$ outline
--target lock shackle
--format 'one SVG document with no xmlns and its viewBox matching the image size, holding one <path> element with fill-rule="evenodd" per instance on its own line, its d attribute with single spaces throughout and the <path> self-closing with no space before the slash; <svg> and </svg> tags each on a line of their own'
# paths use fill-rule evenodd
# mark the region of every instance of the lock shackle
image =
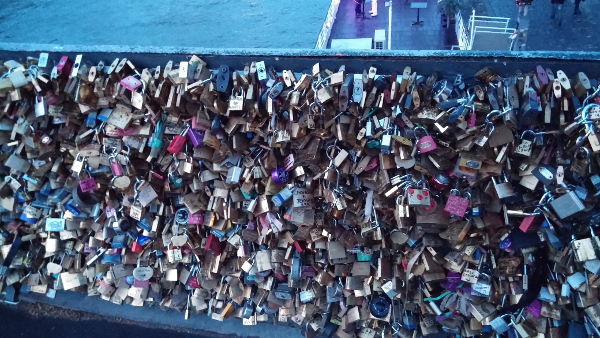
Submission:
<svg viewBox="0 0 600 338">
<path fill-rule="evenodd" d="M 142 88 L 140 93 L 142 97 L 142 99 L 145 103 L 145 101 L 144 97 L 147 86 L 145 81 L 141 78 L 141 74 L 139 74 L 140 73 L 136 71 L 138 70 L 134 70 L 137 74 L 133 75 L 133 77 L 137 77 L 140 81 L 142 84 Z"/>
<path fill-rule="evenodd" d="M 526 136 L 524 135 L 532 134 L 533 136 L 533 140 L 534 142 L 537 136 L 539 134 L 531 130 L 527 129 L 528 130 L 523 131 L 523 133 L 522 133 L 520 138 L 522 139 Z"/>
<path fill-rule="evenodd" d="M 395 201 L 396 203 L 396 205 L 403 205 L 407 197 L 407 194 L 405 193 L 397 196 Z M 402 199 L 400 202 L 399 199 L 402 198 Z M 405 192 L 407 191 L 406 189 Z"/>
<path fill-rule="evenodd" d="M 136 183 L 134 183 L 134 201 L 137 201 L 138 197 L 140 193 L 140 192 L 138 189 L 139 186 L 145 182 L 145 180 L 140 180 L 137 176 L 136 178 Z"/>
<path fill-rule="evenodd" d="M 417 125 L 414 129 L 414 135 L 417 140 L 417 141 L 421 138 L 419 137 L 418 137 L 416 132 L 417 130 L 421 130 L 425 132 L 425 136 L 429 136 L 427 129 L 420 125 Z"/>
<path fill-rule="evenodd" d="M 319 110 L 318 114 L 322 114 L 323 110 L 323 107 L 321 103 L 317 101 L 316 97 L 315 96 L 315 101 L 312 102 L 309 107 L 309 115 L 314 115 L 316 114 L 315 109 L 316 106 L 317 108 L 318 106 Z"/>
<path fill-rule="evenodd" d="M 594 97 L 600 93 L 600 85 L 592 94 L 588 94 L 586 98 L 583 102 L 583 106 L 586 106 L 587 102 L 589 99 Z"/>
<path fill-rule="evenodd" d="M 422 179 L 416 182 L 416 186 L 417 188 L 421 187 L 425 190 L 429 190 L 427 181 L 426 179 Z"/>
<path fill-rule="evenodd" d="M 340 153 L 342 150 L 342 148 L 341 148 L 334 144 L 335 145 L 331 145 L 326 148 L 326 155 L 330 160 L 330 167 L 336 166 L 332 163 L 334 163 L 334 155 L 330 155 L 330 152 L 332 152 L 333 148 L 337 149 Z"/>
<path fill-rule="evenodd" d="M 490 120 L 491 118 L 497 115 L 498 117 L 504 115 L 505 113 L 505 112 L 498 110 L 492 110 L 491 112 L 486 115 L 485 122 L 488 124 L 493 124 L 493 121 Z"/>
<path fill-rule="evenodd" d="M 537 209 L 546 205 L 551 201 L 554 200 L 554 196 L 552 195 L 552 191 L 548 190 L 542 196 L 536 208 Z"/>
<path fill-rule="evenodd" d="M 179 136 L 185 136 L 185 135 L 191 127 L 189 123 L 188 122 L 184 122 L 184 126 L 183 130 L 179 133 Z"/>
<path fill-rule="evenodd" d="M 580 146 L 575 154 L 576 159 L 577 157 L 582 151 L 585 152 L 586 156 L 586 162 L 589 162 L 590 160 L 591 154 L 588 148 L 584 146 Z"/>
<path fill-rule="evenodd" d="M 175 172 L 177 172 L 177 168 L 178 170 L 180 164 L 180 160 L 176 159 L 173 159 L 173 163 L 169 166 L 172 168 L 169 172 L 168 175 L 170 176 L 174 175 Z"/>
<path fill-rule="evenodd" d="M 116 156 L 117 152 L 117 148 L 115 147 L 109 147 L 105 145 L 103 145 L 102 149 L 102 153 L 105 155 L 110 158 L 112 155 Z M 111 149 L 111 153 L 109 153 L 108 154 L 107 149 Z"/>
<path fill-rule="evenodd" d="M 580 120 L 579 123 L 583 121 L 589 121 L 589 110 L 595 107 L 600 107 L 600 105 L 594 103 L 588 104 L 584 100 L 584 106 L 585 107 L 581 108 L 581 112 L 580 115 L 576 116 L 574 120 Z M 600 90 L 600 88 L 597 89 L 595 93 L 598 93 Z M 586 100 L 593 96 L 587 96 Z"/>
</svg>

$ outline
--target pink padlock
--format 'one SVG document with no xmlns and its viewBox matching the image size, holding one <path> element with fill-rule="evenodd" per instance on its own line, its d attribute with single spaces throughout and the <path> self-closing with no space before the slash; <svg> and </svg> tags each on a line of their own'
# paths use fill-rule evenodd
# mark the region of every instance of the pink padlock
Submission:
<svg viewBox="0 0 600 338">
<path fill-rule="evenodd" d="M 470 202 L 468 199 L 461 197 L 457 195 L 451 194 L 448 199 L 447 203 L 445 206 L 444 211 L 448 212 L 452 218 L 461 219 L 463 218 L 468 208 Z"/>
<path fill-rule="evenodd" d="M 469 115 L 469 119 L 468 124 L 469 127 L 472 128 L 476 126 L 476 114 L 473 112 L 472 111 Z"/>
<path fill-rule="evenodd" d="M 94 178 L 93 177 L 89 177 L 89 178 L 81 180 L 80 180 L 79 184 L 81 189 L 83 193 L 88 192 L 94 190 L 97 188 L 97 185 Z"/>
<path fill-rule="evenodd" d="M 121 165 L 118 161 L 115 154 L 111 156 L 109 156 L 109 160 L 113 174 L 116 178 L 117 177 L 123 176 L 123 171 Z"/>
<path fill-rule="evenodd" d="M 417 138 L 417 142 L 416 144 L 418 149 L 420 153 L 426 153 L 434 150 L 438 148 L 433 137 L 429 135 L 426 129 L 420 126 L 419 126 L 415 128 L 415 137 Z M 422 130 L 425 132 L 426 136 L 419 138 L 416 133 L 418 129 Z"/>
<path fill-rule="evenodd" d="M 129 76 L 121 80 L 120 83 L 122 86 L 131 91 L 135 91 L 142 86 L 142 82 L 138 79 L 132 75 Z"/>
<path fill-rule="evenodd" d="M 378 157 L 372 157 L 371 159 L 365 168 L 364 171 L 369 171 L 376 168 L 378 164 Z"/>
<path fill-rule="evenodd" d="M 204 125 L 198 123 L 197 120 L 196 116 L 193 116 L 192 119 L 192 129 L 204 131 L 208 130 L 208 127 Z"/>
<path fill-rule="evenodd" d="M 144 249 L 142 245 L 139 242 L 135 241 L 132 243 L 131 250 L 132 252 L 136 253 L 140 253 L 144 251 Z"/>
<path fill-rule="evenodd" d="M 202 212 L 199 212 L 195 214 L 190 214 L 188 222 L 188 224 L 196 225 L 199 224 L 203 224 L 204 222 L 204 216 Z"/>
</svg>

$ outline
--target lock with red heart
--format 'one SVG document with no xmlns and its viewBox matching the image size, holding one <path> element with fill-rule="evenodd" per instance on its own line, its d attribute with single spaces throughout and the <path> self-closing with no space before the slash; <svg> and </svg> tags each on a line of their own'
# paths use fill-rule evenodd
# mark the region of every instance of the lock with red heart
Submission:
<svg viewBox="0 0 600 338">
<path fill-rule="evenodd" d="M 407 187 L 407 193 L 409 206 L 431 206 L 431 199 L 430 192 L 428 188 L 425 180 L 422 180 L 414 184 Z"/>
</svg>

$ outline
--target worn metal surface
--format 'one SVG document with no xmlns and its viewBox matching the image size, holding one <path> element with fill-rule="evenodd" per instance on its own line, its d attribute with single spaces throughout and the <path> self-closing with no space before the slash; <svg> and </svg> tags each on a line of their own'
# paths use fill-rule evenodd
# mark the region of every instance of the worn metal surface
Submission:
<svg viewBox="0 0 600 338">
<path fill-rule="evenodd" d="M 320 62 L 323 68 L 336 69 L 344 63 L 348 72 L 362 72 L 368 66 L 376 66 L 379 74 L 402 70 L 407 65 L 420 73 L 438 72 L 449 75 L 460 73 L 466 75 L 473 74 L 485 66 L 490 66 L 501 74 L 511 74 L 518 70 L 529 71 L 539 64 L 554 70 L 563 69 L 568 75 L 585 69 L 588 77 L 600 78 L 600 52 L 564 52 L 542 51 L 517 52 L 499 51 L 450 51 L 430 50 L 424 51 L 352 50 L 340 51 L 304 49 L 226 49 L 179 47 L 139 47 L 108 45 L 103 46 L 28 44 L 0 43 L 0 59 L 24 59 L 29 56 L 38 56 L 40 51 L 50 52 L 50 60 L 58 61 L 61 56 L 68 55 L 73 59 L 76 54 L 83 53 L 85 62 L 111 61 L 116 57 L 129 59 L 139 67 L 153 67 L 157 65 L 165 65 L 169 60 L 182 61 L 193 54 L 199 55 L 213 68 L 221 64 L 227 64 L 236 69 L 240 69 L 251 61 L 263 60 L 277 70 L 290 69 L 297 71 L 311 69 L 316 62 Z"/>
</svg>

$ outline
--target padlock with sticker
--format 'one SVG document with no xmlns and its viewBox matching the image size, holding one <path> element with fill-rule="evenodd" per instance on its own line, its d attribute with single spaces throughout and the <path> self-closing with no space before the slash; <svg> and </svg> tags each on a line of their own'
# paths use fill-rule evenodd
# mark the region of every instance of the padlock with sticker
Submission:
<svg viewBox="0 0 600 338">
<path fill-rule="evenodd" d="M 449 213 L 452 218 L 460 219 L 464 218 L 466 212 L 469 207 L 470 203 L 470 193 L 464 192 L 462 197 L 460 196 L 460 192 L 459 188 L 460 180 L 457 181 L 455 188 L 451 189 L 447 202 L 444 208 L 444 211 Z"/>
<path fill-rule="evenodd" d="M 521 134 L 521 138 L 520 144 L 516 147 L 514 153 L 525 157 L 527 157 L 531 156 L 533 145 L 536 139 L 536 133 L 530 130 L 526 130 Z M 528 140 L 524 138 L 528 135 L 533 138 L 531 139 L 533 140 Z"/>
<path fill-rule="evenodd" d="M 421 126 L 417 126 L 414 130 L 415 130 L 415 136 L 417 139 L 416 146 L 420 153 L 426 153 L 434 150 L 437 149 L 437 145 L 434 140 L 432 136 L 431 137 L 425 128 Z M 417 137 L 417 130 L 425 132 L 425 136 L 421 137 Z"/>
<path fill-rule="evenodd" d="M 407 188 L 407 192 L 408 202 L 409 206 L 431 206 L 431 198 L 429 189 L 428 189 L 426 181 L 422 180 L 413 185 Z"/>
</svg>

